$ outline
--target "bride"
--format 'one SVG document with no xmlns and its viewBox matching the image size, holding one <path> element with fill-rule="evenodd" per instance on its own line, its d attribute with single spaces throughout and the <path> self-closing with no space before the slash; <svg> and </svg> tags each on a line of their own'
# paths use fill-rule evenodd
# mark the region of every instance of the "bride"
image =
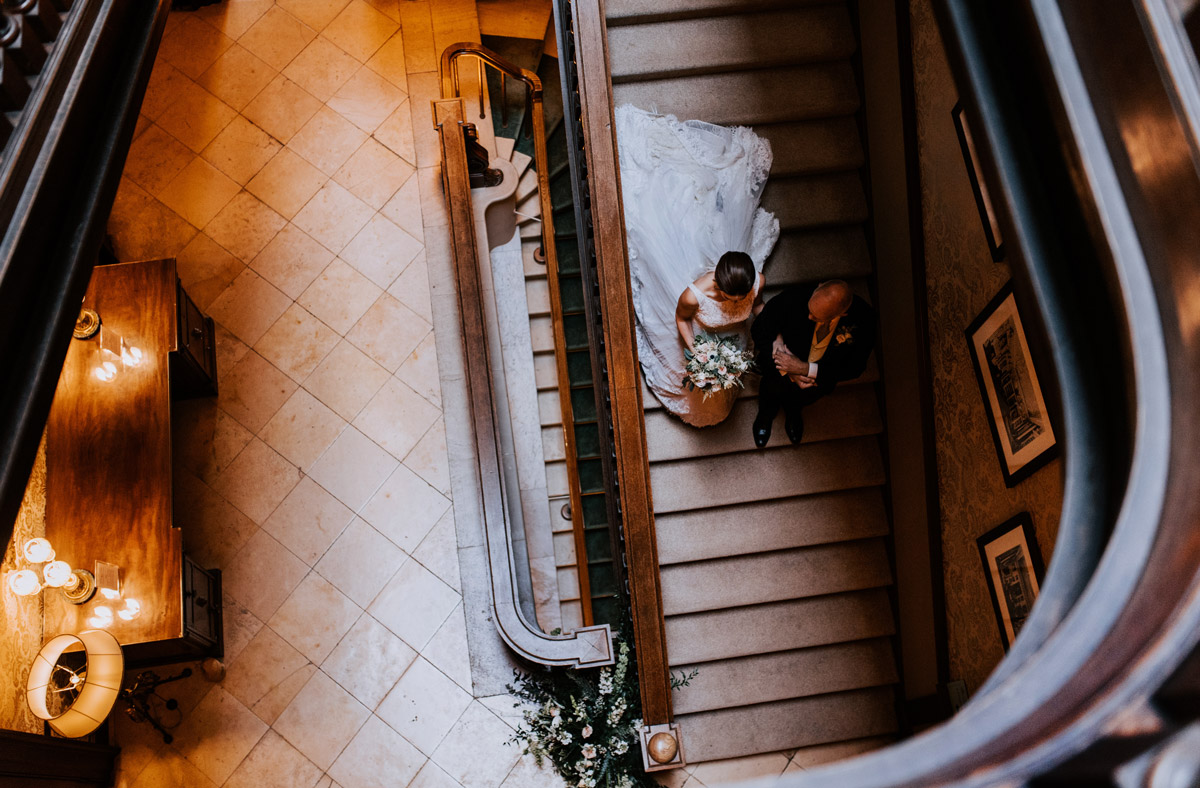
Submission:
<svg viewBox="0 0 1200 788">
<path fill-rule="evenodd" d="M 749 320 L 762 306 L 763 264 L 778 238 L 779 226 L 773 215 L 757 206 L 771 165 L 770 144 L 745 127 L 729 128 L 694 120 L 684 122 L 624 104 L 615 111 L 639 357 L 647 385 L 668 411 L 694 427 L 718 424 L 728 416 L 741 389 L 720 390 L 706 398 L 700 390 L 686 388 L 685 355 L 698 332 L 736 337 L 743 348 L 749 344 Z"/>
</svg>

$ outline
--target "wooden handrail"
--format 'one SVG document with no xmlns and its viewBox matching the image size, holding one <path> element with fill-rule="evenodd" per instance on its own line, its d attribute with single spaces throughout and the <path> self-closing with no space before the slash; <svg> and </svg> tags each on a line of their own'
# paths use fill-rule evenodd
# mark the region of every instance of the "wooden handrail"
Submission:
<svg viewBox="0 0 1200 788">
<path fill-rule="evenodd" d="M 586 550 L 573 407 L 566 349 L 566 341 L 549 179 L 549 165 L 544 117 L 542 84 L 538 76 L 533 72 L 515 65 L 479 44 L 460 41 L 442 52 L 441 65 L 443 98 L 455 98 L 459 96 L 458 60 L 465 56 L 477 57 L 480 63 L 490 65 L 503 75 L 510 75 L 525 83 L 527 91 L 527 109 L 530 114 L 537 188 L 541 210 L 541 235 L 551 310 L 551 320 L 555 346 L 556 379 L 563 433 L 564 449 L 574 542 L 578 559 L 577 566 L 583 624 L 590 627 L 594 624 Z M 484 116 L 483 79 L 480 75 L 480 117 Z"/>
<path fill-rule="evenodd" d="M 504 641 L 520 656 L 546 666 L 593 667 L 615 662 L 611 628 L 607 625 L 584 627 L 564 636 L 549 636 L 526 619 L 518 603 L 512 542 L 506 514 L 505 499 L 488 342 L 481 339 L 487 336 L 483 295 L 464 133 L 464 107 L 462 98 L 447 98 L 434 103 L 434 118 L 441 142 L 443 190 L 448 204 L 448 221 L 464 340 L 465 376 L 478 464 L 478 483 L 496 626 Z"/>
</svg>

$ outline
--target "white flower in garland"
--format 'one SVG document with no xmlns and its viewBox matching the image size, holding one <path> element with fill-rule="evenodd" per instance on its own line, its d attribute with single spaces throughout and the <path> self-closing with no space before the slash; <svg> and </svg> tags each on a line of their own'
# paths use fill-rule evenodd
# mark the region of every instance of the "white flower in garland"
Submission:
<svg viewBox="0 0 1200 788">
<path fill-rule="evenodd" d="M 590 737 L 593 733 L 593 729 L 591 725 L 585 725 L 581 732 L 581 738 L 586 739 Z"/>
</svg>

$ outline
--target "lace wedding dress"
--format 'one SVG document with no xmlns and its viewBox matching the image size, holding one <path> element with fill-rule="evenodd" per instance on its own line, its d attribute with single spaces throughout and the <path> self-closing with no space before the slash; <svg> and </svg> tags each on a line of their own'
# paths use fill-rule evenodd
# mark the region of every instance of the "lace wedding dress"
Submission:
<svg viewBox="0 0 1200 788">
<path fill-rule="evenodd" d="M 703 274 L 712 271 L 723 253 L 733 250 L 747 252 L 760 272 L 779 235 L 779 224 L 772 214 L 758 207 L 772 159 L 769 143 L 747 127 L 728 128 L 694 120 L 682 122 L 670 115 L 657 115 L 626 104 L 615 110 L 622 186 L 639 357 L 647 385 L 668 410 L 693 426 L 710 426 L 727 418 L 740 390 L 735 388 L 704 398 L 701 392 L 685 388 L 684 348 L 674 320 L 678 297 Z M 749 320 L 758 284 L 751 293 L 739 300 L 715 301 L 693 287 L 700 306 L 692 328 L 724 336 L 737 335 L 744 348 L 749 342 Z"/>
</svg>

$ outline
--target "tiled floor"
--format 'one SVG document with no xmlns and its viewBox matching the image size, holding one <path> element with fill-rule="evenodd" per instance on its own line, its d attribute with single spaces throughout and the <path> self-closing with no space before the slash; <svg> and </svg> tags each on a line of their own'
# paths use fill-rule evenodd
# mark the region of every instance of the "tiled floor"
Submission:
<svg viewBox="0 0 1200 788">
<path fill-rule="evenodd" d="M 122 749 L 118 786 L 268 788 L 496 788 L 562 784 L 510 746 L 512 703 L 508 697 L 473 698 L 461 594 L 422 228 L 417 139 L 428 134 L 428 98 L 409 101 L 409 81 L 436 86 L 435 36 L 445 14 L 458 18 L 472 3 L 401 0 L 230 0 L 194 13 L 171 14 L 109 227 L 120 260 L 175 256 L 185 289 L 217 321 L 220 397 L 178 404 L 176 419 L 176 517 L 189 552 L 203 564 L 224 570 L 227 677 L 215 685 L 196 675 L 163 693 L 179 699 L 183 714 L 172 745 L 163 745 L 148 727 L 117 718 L 116 734 Z"/>
</svg>

